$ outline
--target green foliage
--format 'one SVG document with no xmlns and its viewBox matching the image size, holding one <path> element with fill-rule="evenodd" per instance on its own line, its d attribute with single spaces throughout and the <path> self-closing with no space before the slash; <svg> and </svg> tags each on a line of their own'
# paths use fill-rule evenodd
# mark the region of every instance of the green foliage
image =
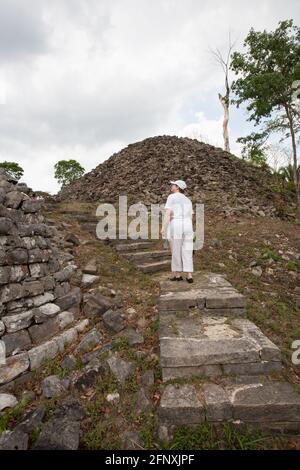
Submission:
<svg viewBox="0 0 300 470">
<path fill-rule="evenodd" d="M 61 186 L 64 187 L 79 178 L 83 175 L 85 171 L 83 167 L 75 160 L 71 159 L 69 160 L 62 160 L 56 163 L 54 169 L 55 167 L 55 177 Z"/>
<path fill-rule="evenodd" d="M 296 271 L 294 272 L 300 271 L 300 262 L 298 260 L 292 261 L 293 260 L 289 261 L 287 265 L 287 269 L 290 271 Z"/>
<path fill-rule="evenodd" d="M 17 163 L 15 162 L 11 162 L 5 161 L 0 163 L 0 168 L 3 168 L 10 175 L 17 180 L 18 180 L 23 176 L 24 172 L 23 168 Z"/>
<path fill-rule="evenodd" d="M 244 42 L 245 52 L 241 53 L 237 52 L 233 53 L 231 67 L 234 72 L 240 76 L 233 84 L 233 90 L 236 95 L 234 102 L 239 106 L 241 103 L 248 102 L 247 109 L 250 114 L 249 119 L 254 121 L 259 124 L 263 118 L 271 117 L 273 111 L 282 107 L 292 104 L 294 91 L 293 85 L 295 81 L 300 79 L 300 28 L 293 25 L 293 20 L 281 21 L 276 30 L 272 32 L 257 32 L 252 28 L 249 33 Z"/>
<path fill-rule="evenodd" d="M 238 140 L 246 145 L 244 151 L 248 159 L 260 164 L 265 162 L 262 150 L 264 143 L 272 133 L 282 133 L 282 140 L 291 137 L 293 145 L 293 156 L 295 166 L 297 160 L 295 143 L 297 135 L 300 131 L 299 112 L 295 103 L 295 84 L 300 78 L 300 28 L 294 25 L 293 20 L 287 20 L 279 23 L 278 27 L 273 31 L 269 32 L 265 30 L 261 32 L 251 29 L 244 42 L 244 52 L 233 52 L 231 67 L 237 77 L 232 86 L 232 90 L 235 96 L 232 102 L 239 106 L 245 102 L 249 115 L 248 120 L 254 122 L 255 126 L 262 125 L 262 130 L 258 133 L 254 133 L 249 136 Z"/>
<path fill-rule="evenodd" d="M 288 166 L 282 167 L 278 170 L 278 174 L 282 177 L 284 181 L 294 184 L 294 170 L 292 165 L 290 163 Z M 298 177 L 299 179 L 300 177 L 300 164 L 297 169 Z"/>
<path fill-rule="evenodd" d="M 275 250 L 268 247 L 264 249 L 263 250 L 259 259 L 257 260 L 266 260 L 271 259 L 276 262 L 281 260 L 282 259 L 278 252 Z"/>
</svg>

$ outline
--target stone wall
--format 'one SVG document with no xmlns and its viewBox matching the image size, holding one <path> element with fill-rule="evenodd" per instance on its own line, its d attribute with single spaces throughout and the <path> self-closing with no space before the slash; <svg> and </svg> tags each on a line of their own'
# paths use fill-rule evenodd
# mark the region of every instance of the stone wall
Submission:
<svg viewBox="0 0 300 470">
<path fill-rule="evenodd" d="M 80 287 L 72 286 L 72 278 L 77 276 L 72 254 L 61 249 L 61 236 L 53 225 L 49 225 L 40 212 L 43 201 L 33 197 L 32 191 L 24 183 L 19 184 L 4 171 L 0 169 L 0 345 L 0 386 L 13 380 L 27 371 L 38 367 L 43 359 L 52 358 L 64 349 L 65 344 L 74 340 L 87 322 L 75 324 L 80 312 L 81 292 Z"/>
</svg>

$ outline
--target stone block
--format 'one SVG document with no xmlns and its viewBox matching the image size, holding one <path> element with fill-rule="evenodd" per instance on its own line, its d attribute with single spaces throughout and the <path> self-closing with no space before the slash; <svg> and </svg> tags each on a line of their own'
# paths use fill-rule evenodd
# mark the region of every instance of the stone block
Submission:
<svg viewBox="0 0 300 470">
<path fill-rule="evenodd" d="M 68 311 L 64 311 L 66 312 L 62 312 L 57 315 L 57 321 L 59 325 L 59 328 L 62 330 L 73 322 L 75 318 L 73 313 Z"/>
<path fill-rule="evenodd" d="M 31 346 L 31 340 L 27 330 L 21 330 L 14 333 L 9 334 L 5 334 L 1 339 L 5 344 L 6 351 L 6 355 L 9 356 L 15 351 L 21 351 Z"/>
<path fill-rule="evenodd" d="M 69 293 L 64 296 L 57 299 L 56 298 L 56 303 L 60 308 L 63 311 L 67 310 L 75 305 L 79 304 L 81 301 L 82 296 L 80 288 L 73 288 Z"/>
<path fill-rule="evenodd" d="M 78 331 L 75 327 L 69 329 L 62 333 L 58 336 L 54 338 L 58 346 L 59 350 L 59 352 L 63 352 L 66 346 L 76 341 L 78 337 Z"/>
<path fill-rule="evenodd" d="M 17 283 L 11 283 L 6 285 L 0 290 L 1 294 L 0 298 L 0 302 L 5 303 L 12 301 L 17 300 L 23 297 L 24 295 L 24 290 L 23 286 Z"/>
<path fill-rule="evenodd" d="M 211 383 L 209 384 L 204 384 L 203 389 L 204 396 L 204 400 L 206 405 L 206 412 L 207 420 L 212 422 L 223 421 L 227 421 L 231 419 L 233 414 L 232 404 L 227 393 L 222 386 L 215 384 Z"/>
<path fill-rule="evenodd" d="M 28 370 L 30 365 L 28 353 L 24 353 L 9 357 L 6 360 L 6 364 L 0 367 L 0 386 L 8 383 L 15 379 Z"/>
<path fill-rule="evenodd" d="M 52 337 L 60 331 L 59 324 L 57 320 L 57 318 L 50 318 L 50 319 L 40 324 L 34 325 L 29 328 L 29 333 L 33 343 L 37 344 L 47 340 Z"/>
<path fill-rule="evenodd" d="M 171 384 L 166 386 L 162 394 L 159 409 L 159 415 L 161 422 L 162 422 L 179 426 L 187 424 L 199 424 L 205 422 L 205 409 L 200 396 L 197 392 L 197 390 L 195 386 L 188 384 L 181 385 L 177 384 Z"/>
<path fill-rule="evenodd" d="M 10 275 L 10 282 L 14 283 L 16 282 L 20 282 L 29 277 L 29 270 L 27 266 L 25 265 L 19 265 L 17 266 L 11 266 Z M 26 294 L 24 289 L 24 295 Z"/>
<path fill-rule="evenodd" d="M 33 317 L 33 312 L 34 311 L 30 310 L 25 312 L 14 315 L 13 315 L 2 317 L 2 320 L 5 326 L 7 333 L 13 333 L 22 329 L 27 328 L 31 325 Z"/>
<path fill-rule="evenodd" d="M 34 263 L 29 265 L 30 274 L 32 278 L 34 278 L 39 279 L 39 278 L 47 276 L 49 274 L 49 270 L 48 263 Z"/>
<path fill-rule="evenodd" d="M 24 212 L 25 213 L 36 213 L 41 209 L 43 201 L 39 200 L 28 199 L 22 202 L 22 209 Z"/>
<path fill-rule="evenodd" d="M 42 323 L 57 315 L 60 311 L 60 307 L 57 305 L 52 303 L 48 303 L 46 304 L 41 306 L 35 309 L 34 310 L 34 318 L 36 323 Z"/>
<path fill-rule="evenodd" d="M 119 332 L 123 330 L 125 328 L 125 324 L 123 319 L 121 315 L 118 311 L 109 310 L 103 314 L 103 323 L 106 328 L 114 332 Z"/>
<path fill-rule="evenodd" d="M 59 348 L 57 343 L 54 339 L 46 342 L 29 350 L 28 354 L 30 362 L 30 368 L 31 370 L 35 370 L 41 366 L 43 362 L 44 361 L 48 359 L 53 359 L 58 354 L 59 350 Z"/>
<path fill-rule="evenodd" d="M 28 307 L 39 307 L 49 303 L 50 301 L 51 303 L 54 299 L 54 296 L 52 292 L 45 292 L 42 294 L 27 298 L 25 302 Z"/>
<path fill-rule="evenodd" d="M 24 296 L 29 297 L 35 297 L 44 293 L 44 286 L 42 282 L 40 281 L 28 281 L 23 284 L 24 290 Z M 32 305 L 34 305 L 34 301 L 32 301 Z"/>
<path fill-rule="evenodd" d="M 132 376 L 135 370 L 135 366 L 134 363 L 121 359 L 117 354 L 113 354 L 107 359 L 107 363 L 112 373 L 116 378 L 119 382 L 123 384 L 130 376 Z"/>
<path fill-rule="evenodd" d="M 225 290 L 215 291 L 206 294 L 205 305 L 207 309 L 234 308 L 244 308 L 246 304 L 246 300 L 244 296 L 233 289 L 231 290 Z"/>
<path fill-rule="evenodd" d="M 0 235 L 5 235 L 10 234 L 13 232 L 14 226 L 12 220 L 6 217 L 0 217 Z"/>
<path fill-rule="evenodd" d="M 102 315 L 112 307 L 112 303 L 111 300 L 100 294 L 85 294 L 83 300 L 83 314 L 89 318 L 94 318 Z"/>
<path fill-rule="evenodd" d="M 3 285 L 7 284 L 10 282 L 10 278 L 11 268 L 10 266 L 5 266 L 0 268 L 0 286 Z"/>
<path fill-rule="evenodd" d="M 10 265 L 26 265 L 28 262 L 28 252 L 26 249 L 20 248 L 16 248 L 16 249 L 8 251 L 7 254 L 7 263 Z"/>
<path fill-rule="evenodd" d="M 295 392 L 291 384 L 282 382 L 272 382 L 268 383 L 259 383 L 244 385 L 240 385 L 230 389 L 230 398 L 233 405 L 233 419 L 247 422 L 254 422 L 259 423 L 272 422 L 300 422 L 300 395 Z"/>
<path fill-rule="evenodd" d="M 100 333 L 94 328 L 83 337 L 76 349 L 76 353 L 80 353 L 84 352 L 85 353 L 90 351 L 101 344 L 102 342 L 102 337 Z"/>
</svg>

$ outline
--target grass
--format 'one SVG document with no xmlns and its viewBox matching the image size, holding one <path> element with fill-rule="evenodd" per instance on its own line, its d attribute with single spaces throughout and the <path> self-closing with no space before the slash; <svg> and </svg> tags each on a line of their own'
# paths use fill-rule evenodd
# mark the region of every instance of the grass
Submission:
<svg viewBox="0 0 300 470">
<path fill-rule="evenodd" d="M 11 410 L 9 410 L 0 415 L 0 436 L 3 431 L 9 430 L 12 429 L 16 422 L 20 420 L 20 419 L 23 415 L 25 409 L 28 404 L 28 399 L 24 398 Z"/>
<path fill-rule="evenodd" d="M 220 429 L 216 430 L 212 424 L 206 423 L 191 428 L 189 427 L 180 427 L 175 430 L 172 440 L 168 443 L 162 443 L 162 449 L 167 450 L 223 450 L 227 449 L 234 450 L 257 450 L 272 447 L 272 438 L 270 441 L 270 436 L 264 435 L 261 430 L 246 428 L 242 430 L 238 430 L 235 426 L 230 423 L 224 425 Z"/>
</svg>

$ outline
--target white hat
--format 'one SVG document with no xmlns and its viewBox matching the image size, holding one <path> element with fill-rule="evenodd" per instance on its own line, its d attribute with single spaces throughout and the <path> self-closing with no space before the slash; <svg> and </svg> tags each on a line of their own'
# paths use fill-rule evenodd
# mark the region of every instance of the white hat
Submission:
<svg viewBox="0 0 300 470">
<path fill-rule="evenodd" d="M 177 185 L 180 189 L 185 190 L 187 187 L 186 183 L 182 180 L 178 180 L 174 181 L 170 181 L 171 184 L 173 184 Z"/>
</svg>

